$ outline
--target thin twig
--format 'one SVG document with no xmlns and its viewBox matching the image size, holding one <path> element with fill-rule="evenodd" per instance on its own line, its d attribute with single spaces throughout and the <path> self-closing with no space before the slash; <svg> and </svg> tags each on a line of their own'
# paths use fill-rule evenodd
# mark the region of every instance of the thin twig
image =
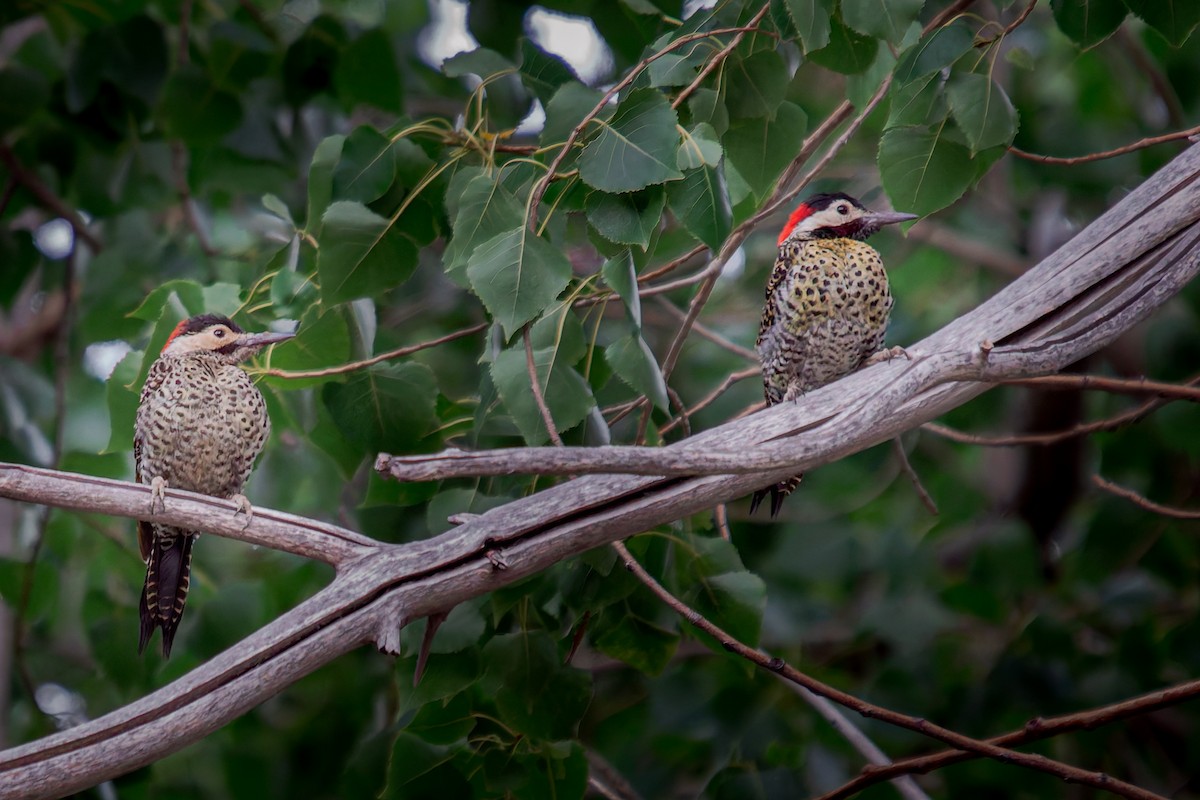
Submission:
<svg viewBox="0 0 1200 800">
<path fill-rule="evenodd" d="M 697 334 L 726 350 L 744 359 L 757 363 L 760 358 L 755 351 L 737 344 L 715 332 L 697 321 L 692 325 Z M 664 298 L 656 298 L 656 304 L 673 316 L 682 321 L 685 316 L 684 312 Z"/>
<path fill-rule="evenodd" d="M 691 417 L 708 406 L 717 399 L 735 383 L 745 379 L 757 376 L 761 373 L 761 367 L 755 367 L 728 374 L 718 386 L 694 405 L 687 409 L 686 416 Z M 682 418 L 676 418 L 662 427 L 659 431 L 665 435 L 681 423 Z"/>
<path fill-rule="evenodd" d="M 660 50 L 639 62 L 631 68 L 628 74 L 606 91 L 596 105 L 570 132 L 543 176 L 535 186 L 531 194 L 528 209 L 529 220 L 528 227 L 532 232 L 537 229 L 538 207 L 550 183 L 556 176 L 563 162 L 579 137 L 590 123 L 606 108 L 610 100 L 634 82 L 644 69 L 660 58 L 681 47 L 694 41 L 731 33 L 737 34 L 756 29 L 753 25 L 709 30 L 683 36 L 670 42 Z"/>
<path fill-rule="evenodd" d="M 0 142 L 0 159 L 9 169 L 13 178 L 30 191 L 44 208 L 57 216 L 67 220 L 71 225 L 76 237 L 86 243 L 93 253 L 100 253 L 104 247 L 88 228 L 79 213 L 50 189 L 35 172 L 27 169 L 21 163 L 7 143 Z"/>
<path fill-rule="evenodd" d="M 1150 500 L 1130 489 L 1126 488 L 1107 480 L 1098 474 L 1092 474 L 1092 481 L 1097 487 L 1116 496 L 1129 501 L 1141 508 L 1152 513 L 1176 519 L 1187 520 L 1193 520 L 1200 519 L 1200 510 L 1188 510 L 1163 505 Z"/>
<path fill-rule="evenodd" d="M 1144 138 L 1136 142 L 1106 151 L 1073 157 L 1058 157 L 1031 153 L 1011 146 L 1007 149 L 1013 155 L 1026 160 L 1047 164 L 1064 165 L 1068 166 L 1111 158 L 1156 145 L 1189 138 L 1200 134 L 1200 126 L 1157 136 Z"/>
<path fill-rule="evenodd" d="M 714 524 L 721 538 L 727 541 L 731 541 L 731 532 L 729 524 L 728 511 L 726 503 L 720 503 L 715 506 L 713 513 Z"/>
<path fill-rule="evenodd" d="M 822 682 L 794 668 L 783 659 L 748 646 L 722 629 L 669 592 L 636 560 L 621 541 L 611 543 L 626 567 L 658 598 L 692 625 L 715 639 L 724 649 L 754 664 L 870 719 L 875 719 L 940 741 L 987 758 L 1052 775 L 1066 782 L 1078 783 L 1137 800 L 1164 800 L 1161 796 L 1107 775 L 1083 769 L 1037 754 L 1024 753 L 966 736 L 926 720 L 913 717 L 865 701 Z"/>
<path fill-rule="evenodd" d="M 1033 377 L 1000 379 L 995 382 L 1007 385 L 1031 386 L 1042 389 L 1059 390 L 1095 390 L 1128 395 L 1154 395 L 1161 398 L 1182 399 L 1200 403 L 1200 387 L 1195 387 L 1147 380 L 1143 378 L 1132 380 L 1085 374 L 1055 374 Z"/>
<path fill-rule="evenodd" d="M 895 437 L 893 441 L 893 448 L 903 472 L 907 475 L 923 504 L 931 514 L 938 515 L 939 511 L 935 502 L 924 486 L 920 478 L 911 464 L 900 437 Z"/>
<path fill-rule="evenodd" d="M 314 378 L 342 374 L 366 368 L 382 362 L 402 357 L 481 332 L 489 327 L 489 323 L 480 323 L 428 341 L 395 349 L 364 360 L 321 369 L 302 371 L 291 371 L 276 369 L 267 369 L 257 373 L 262 375 L 290 379 Z"/>
<path fill-rule="evenodd" d="M 529 325 L 525 325 L 522 332 L 526 358 L 526 364 L 530 380 L 532 394 L 547 430 L 549 437 L 555 446 L 561 447 L 565 445 L 558 432 L 550 410 L 547 404 L 536 368 L 529 329 Z"/>
<path fill-rule="evenodd" d="M 698 73 L 692 82 L 680 92 L 672 102 L 672 108 L 678 109 L 686 100 L 730 54 L 741 42 L 745 36 L 746 30 L 738 33 L 716 54 L 710 59 Z M 756 27 L 762 20 L 769 10 L 769 4 L 764 4 L 755 16 L 748 23 L 750 27 Z"/>
<path fill-rule="evenodd" d="M 1108 705 L 1056 717 L 1031 719 L 1020 729 L 988 739 L 988 743 L 1010 747 L 1044 739 L 1079 730 L 1090 730 L 1131 717 L 1148 713 L 1185 702 L 1200 695 L 1200 680 L 1195 680 Z M 860 775 L 833 791 L 823 795 L 816 800 L 844 800 L 861 792 L 870 786 L 903 774 L 925 774 L 958 763 L 979 758 L 978 754 L 954 750 L 944 750 L 939 752 L 895 761 L 888 766 L 866 766 Z"/>
</svg>

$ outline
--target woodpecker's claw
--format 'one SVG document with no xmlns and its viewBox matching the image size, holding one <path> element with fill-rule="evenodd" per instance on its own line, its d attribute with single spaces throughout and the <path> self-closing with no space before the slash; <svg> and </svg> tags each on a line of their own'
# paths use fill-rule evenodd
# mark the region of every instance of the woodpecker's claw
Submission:
<svg viewBox="0 0 1200 800">
<path fill-rule="evenodd" d="M 165 490 L 168 485 L 166 479 L 160 476 L 155 476 L 150 483 L 151 492 L 150 505 L 150 514 L 156 514 L 165 510 Z"/>
<path fill-rule="evenodd" d="M 244 523 L 242 527 L 243 530 L 249 526 L 252 520 L 253 514 L 253 509 L 247 497 L 241 494 L 236 494 L 229 498 L 236 506 L 233 516 L 237 516 L 240 513 L 244 513 L 245 517 Z"/>
<path fill-rule="evenodd" d="M 902 356 L 911 361 L 913 358 L 902 346 L 893 346 L 893 347 L 878 351 L 867 358 L 863 366 L 868 366 L 897 358 Z"/>
</svg>

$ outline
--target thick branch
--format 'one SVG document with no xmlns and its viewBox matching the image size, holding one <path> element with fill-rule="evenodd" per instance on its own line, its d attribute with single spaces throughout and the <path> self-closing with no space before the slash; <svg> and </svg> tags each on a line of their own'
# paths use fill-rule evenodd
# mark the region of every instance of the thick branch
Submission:
<svg viewBox="0 0 1200 800">
<path fill-rule="evenodd" d="M 388 652 L 398 649 L 400 625 L 520 580 L 576 554 L 739 497 L 795 472 L 790 466 L 758 473 L 679 478 L 597 475 L 581 477 L 493 509 L 438 537 L 403 545 L 377 545 L 352 540 L 326 560 L 341 566 L 333 584 L 271 624 L 169 686 L 129 706 L 69 730 L 0 754 L 0 796 L 15 798 L 60 796 L 115 776 L 162 757 L 203 736 L 345 651 L 371 639 Z M 1166 302 L 1200 270 L 1200 149 L 1193 146 L 1066 245 L 987 302 L 911 348 L 925 358 L 873 367 L 808 395 L 798 404 L 783 404 L 688 438 L 677 447 L 691 453 L 722 452 L 734 441 L 744 453 L 767 453 L 789 463 L 818 463 L 860 450 L 933 418 L 986 390 L 990 385 L 967 379 L 985 355 L 988 374 L 1010 376 L 1053 372 L 1108 343 Z M 31 490 L 29 476 L 63 478 L 61 474 L 11 467 L 0 472 L 0 495 L 71 508 L 135 516 L 146 514 L 146 487 L 77 476 L 42 494 Z M 163 521 L 237 536 L 231 503 L 170 491 Z M 296 537 L 322 552 L 338 539 L 316 523 L 260 510 L 246 532 L 272 547 Z M 127 505 L 100 490 L 119 486 Z"/>
</svg>

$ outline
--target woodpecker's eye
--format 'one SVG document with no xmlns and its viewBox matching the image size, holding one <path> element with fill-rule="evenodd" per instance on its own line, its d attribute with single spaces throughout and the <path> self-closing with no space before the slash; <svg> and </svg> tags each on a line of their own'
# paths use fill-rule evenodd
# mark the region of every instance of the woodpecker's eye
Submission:
<svg viewBox="0 0 1200 800">
<path fill-rule="evenodd" d="M 847 215 L 849 212 L 849 208 L 847 204 L 842 204 L 837 207 L 837 212 L 841 215 Z"/>
<path fill-rule="evenodd" d="M 223 338 L 226 333 L 226 328 L 217 328 L 213 330 L 213 335 L 217 338 Z"/>
</svg>

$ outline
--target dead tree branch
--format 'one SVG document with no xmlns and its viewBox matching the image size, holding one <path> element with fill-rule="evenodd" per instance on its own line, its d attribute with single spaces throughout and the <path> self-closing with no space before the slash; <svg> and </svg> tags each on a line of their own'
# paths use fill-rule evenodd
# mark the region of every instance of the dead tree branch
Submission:
<svg viewBox="0 0 1200 800">
<path fill-rule="evenodd" d="M 580 477 L 484 513 L 435 538 L 402 545 L 375 544 L 348 531 L 260 509 L 244 532 L 229 502 L 171 490 L 158 520 L 307 553 L 338 566 L 338 575 L 329 586 L 267 626 L 170 685 L 130 705 L 76 727 L 0 753 L 0 797 L 29 798 L 61 796 L 135 769 L 196 741 L 342 653 L 370 641 L 388 653 L 399 650 L 399 629 L 409 621 L 444 611 L 465 600 L 515 582 L 576 554 L 745 495 L 791 474 L 869 447 L 936 417 L 989 389 L 990 379 L 1049 374 L 1102 347 L 1165 303 L 1200 270 L 1200 147 L 1193 147 L 1170 163 L 1074 239 L 987 302 L 908 349 L 920 358 L 876 365 L 812 393 L 799 404 L 784 404 L 696 435 L 661 451 L 684 456 L 696 472 L 703 472 L 697 453 L 728 452 L 731 440 L 763 471 L 683 477 L 596 475 Z M 0 469 L 0 496 L 79 510 L 138 517 L 150 517 L 147 487 L 8 465 Z"/>
</svg>

